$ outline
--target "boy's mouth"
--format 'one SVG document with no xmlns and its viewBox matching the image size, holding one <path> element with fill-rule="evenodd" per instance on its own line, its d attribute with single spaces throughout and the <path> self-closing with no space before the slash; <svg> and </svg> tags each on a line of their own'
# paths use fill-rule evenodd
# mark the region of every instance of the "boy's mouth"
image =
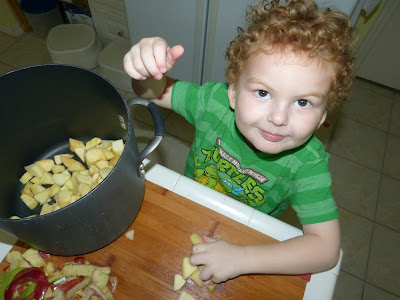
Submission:
<svg viewBox="0 0 400 300">
<path fill-rule="evenodd" d="M 263 130 L 259 129 L 260 134 L 267 140 L 271 142 L 277 142 L 281 141 L 286 137 L 281 135 L 271 133 Z"/>
</svg>

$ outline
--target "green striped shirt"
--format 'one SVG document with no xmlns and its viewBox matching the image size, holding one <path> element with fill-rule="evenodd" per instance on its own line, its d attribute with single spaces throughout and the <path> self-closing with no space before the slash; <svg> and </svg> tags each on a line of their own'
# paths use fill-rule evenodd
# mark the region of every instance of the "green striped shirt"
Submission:
<svg viewBox="0 0 400 300">
<path fill-rule="evenodd" d="M 311 224 L 330 220 L 338 218 L 338 211 L 331 192 L 331 178 L 328 166 L 329 155 L 325 151 L 321 142 L 314 135 L 302 146 L 276 154 L 263 153 L 250 149 L 235 125 L 234 116 L 234 111 L 230 108 L 227 95 L 228 85 L 221 83 L 211 82 L 201 86 L 188 82 L 178 81 L 174 83 L 172 94 L 172 108 L 196 128 L 195 138 L 191 148 L 185 169 L 185 175 L 211 188 L 253 207 L 258 210 L 275 217 L 282 213 L 290 204 L 296 212 L 302 224 Z"/>
</svg>

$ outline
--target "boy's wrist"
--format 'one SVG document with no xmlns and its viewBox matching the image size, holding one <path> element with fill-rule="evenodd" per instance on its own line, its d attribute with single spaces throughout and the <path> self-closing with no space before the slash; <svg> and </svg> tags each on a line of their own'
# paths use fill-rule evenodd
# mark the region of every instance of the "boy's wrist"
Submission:
<svg viewBox="0 0 400 300">
<path fill-rule="evenodd" d="M 162 79 L 158 80 L 151 78 L 144 80 L 136 80 L 132 79 L 132 88 L 134 92 L 137 96 L 151 100 L 156 99 L 161 96 L 165 89 L 167 81 L 167 76 L 163 75 Z"/>
</svg>

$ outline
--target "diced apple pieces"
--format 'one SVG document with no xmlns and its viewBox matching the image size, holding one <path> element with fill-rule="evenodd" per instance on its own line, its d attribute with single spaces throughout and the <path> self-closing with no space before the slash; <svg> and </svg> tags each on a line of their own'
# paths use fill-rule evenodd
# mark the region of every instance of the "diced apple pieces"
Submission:
<svg viewBox="0 0 400 300">
<path fill-rule="evenodd" d="M 71 177 L 65 182 L 64 186 L 67 187 L 68 190 L 73 191 L 74 191 L 74 185 L 73 185 Z"/>
<path fill-rule="evenodd" d="M 97 161 L 95 164 L 96 167 L 97 165 L 98 169 L 103 169 L 107 167 L 109 167 L 109 165 L 108 161 L 104 160 L 100 160 L 102 161 Z"/>
<path fill-rule="evenodd" d="M 27 249 L 22 255 L 26 261 L 27 260 L 32 266 L 37 267 L 43 267 L 45 264 L 45 262 L 42 257 L 38 254 L 38 250 L 31 248 Z"/>
<path fill-rule="evenodd" d="M 134 238 L 134 230 L 132 230 L 134 229 L 130 230 L 125 234 L 126 238 L 130 239 L 128 240 L 133 240 Z"/>
<path fill-rule="evenodd" d="M 85 162 L 85 158 L 86 150 L 85 146 L 79 148 L 76 148 L 74 151 L 75 154 L 80 158 L 82 162 Z"/>
<path fill-rule="evenodd" d="M 190 277 L 192 280 L 193 281 L 200 287 L 202 287 L 203 283 L 203 281 L 201 280 L 199 276 L 200 274 L 200 270 L 198 267 L 191 275 Z"/>
<path fill-rule="evenodd" d="M 174 279 L 174 291 L 177 291 L 181 289 L 186 282 L 186 281 L 182 276 L 181 274 L 175 274 Z"/>
<path fill-rule="evenodd" d="M 214 284 L 210 284 L 206 285 L 207 288 L 210 293 L 213 294 L 215 292 L 217 285 L 216 283 L 212 283 Z"/>
<path fill-rule="evenodd" d="M 184 279 L 187 279 L 197 268 L 197 266 L 193 266 L 190 262 L 190 258 L 188 257 L 184 257 L 182 264 L 182 275 Z"/>
<path fill-rule="evenodd" d="M 61 165 L 57 165 L 53 166 L 52 170 L 53 174 L 63 173 L 61 172 L 65 171 L 65 166 L 60 164 Z"/>
<path fill-rule="evenodd" d="M 78 187 L 78 192 L 79 190 L 80 195 L 84 196 L 89 193 L 92 189 L 91 185 L 89 185 L 85 183 L 80 183 Z"/>
<path fill-rule="evenodd" d="M 72 172 L 76 172 L 85 171 L 86 169 L 83 164 L 77 161 L 74 161 L 76 162 L 72 164 L 72 165 L 68 167 L 68 171 Z"/>
<path fill-rule="evenodd" d="M 115 154 L 111 151 L 107 149 L 102 149 L 103 153 L 108 161 L 109 160 L 110 160 L 115 157 Z"/>
<path fill-rule="evenodd" d="M 56 184 L 53 184 L 50 188 L 51 192 L 50 197 L 54 197 L 58 192 L 60 189 L 62 187 Z"/>
<path fill-rule="evenodd" d="M 105 167 L 107 168 L 100 169 L 99 172 L 100 175 L 103 180 L 111 171 L 113 169 L 110 167 Z"/>
<path fill-rule="evenodd" d="M 92 165 L 94 165 L 97 161 L 106 160 L 106 157 L 101 149 L 91 149 L 87 151 L 86 150 L 85 159 L 86 157 L 86 162 L 89 167 Z"/>
<path fill-rule="evenodd" d="M 89 174 L 92 175 L 93 175 L 99 172 L 99 168 L 94 165 L 93 165 L 89 167 Z"/>
<path fill-rule="evenodd" d="M 56 184 L 60 186 L 63 186 L 65 183 L 67 181 L 72 177 L 62 173 L 59 174 L 53 174 L 53 176 L 52 176 L 55 183 Z"/>
<path fill-rule="evenodd" d="M 35 209 L 38 204 L 38 201 L 32 197 L 25 194 L 22 194 L 20 197 L 23 202 L 32 210 Z"/>
<path fill-rule="evenodd" d="M 91 278 L 94 284 L 95 284 L 100 288 L 102 289 L 103 287 L 107 286 L 110 277 L 109 274 L 107 274 L 103 272 L 99 269 L 98 268 L 94 270 L 91 276 Z"/>
<path fill-rule="evenodd" d="M 69 140 L 70 149 L 82 162 L 75 160 L 73 154 L 67 153 L 55 155 L 53 159 L 43 159 L 25 167 L 26 172 L 21 177 L 19 181 L 25 185 L 21 192 L 21 198 L 27 206 L 33 209 L 40 203 L 42 206 L 40 215 L 46 214 L 66 206 L 76 201 L 96 187 L 104 178 L 106 178 L 119 159 L 125 146 L 123 140 L 105 140 L 95 137 L 87 142 L 86 146 L 82 141 L 71 138 Z M 49 202 L 53 197 L 56 203 Z M 87 167 L 80 162 L 87 163 Z"/>
<path fill-rule="evenodd" d="M 122 139 L 114 141 L 112 143 L 112 150 L 115 154 L 120 155 L 121 155 L 124 149 L 124 144 Z"/>
<path fill-rule="evenodd" d="M 51 190 L 52 189 L 48 188 L 43 191 L 35 195 L 34 198 L 42 205 L 50 200 Z"/>
<path fill-rule="evenodd" d="M 185 291 L 182 291 L 178 300 L 195 300 L 195 298 L 190 294 Z"/>
<path fill-rule="evenodd" d="M 44 175 L 45 171 L 41 166 L 35 163 L 32 164 L 27 166 L 25 166 L 25 170 L 30 174 L 35 177 L 39 177 L 40 178 Z"/>
<path fill-rule="evenodd" d="M 102 140 L 102 148 L 105 149 L 109 150 L 112 149 L 112 142 L 114 141 L 110 140 Z"/>
<path fill-rule="evenodd" d="M 34 195 L 33 194 L 31 190 L 32 185 L 33 187 L 33 183 L 29 182 L 27 182 L 22 190 L 22 194 L 23 193 L 30 195 Z"/>
<path fill-rule="evenodd" d="M 43 175 L 43 176 L 40 181 L 41 184 L 48 185 L 52 185 L 56 183 L 54 181 L 51 174 L 47 172 Z"/>
<path fill-rule="evenodd" d="M 6 261 L 11 264 L 13 261 L 20 260 L 24 259 L 21 253 L 22 252 L 17 251 L 13 250 L 15 251 L 11 251 L 6 254 Z"/>
<path fill-rule="evenodd" d="M 31 183 L 36 184 L 40 184 L 41 183 L 41 179 L 38 177 L 33 177 L 30 181 Z"/>
<path fill-rule="evenodd" d="M 72 195 L 72 191 L 66 190 L 60 190 L 57 194 L 55 198 L 56 198 L 58 205 L 62 208 L 70 204 L 71 197 Z"/>
<path fill-rule="evenodd" d="M 192 235 L 191 233 L 190 239 L 193 245 L 200 243 L 203 243 L 202 237 L 198 234 L 197 233 L 193 233 Z"/>
<path fill-rule="evenodd" d="M 96 137 L 92 139 L 86 143 L 86 150 L 88 150 L 102 143 L 102 140 L 100 138 Z"/>
<path fill-rule="evenodd" d="M 28 172 L 25 172 L 23 176 L 19 179 L 22 184 L 25 184 L 34 176 Z"/>
<path fill-rule="evenodd" d="M 78 184 L 85 183 L 90 186 L 92 185 L 93 181 L 92 177 L 90 175 L 78 174 L 77 173 L 76 180 Z"/>
<path fill-rule="evenodd" d="M 42 215 L 50 213 L 54 211 L 55 205 L 53 204 L 49 204 L 48 202 L 43 204 L 41 210 L 40 215 Z"/>
<path fill-rule="evenodd" d="M 54 162 L 52 159 L 46 159 L 44 160 L 36 161 L 35 164 L 39 165 L 41 167 L 46 171 L 44 172 L 50 172 L 55 163 Z"/>
<path fill-rule="evenodd" d="M 42 185 L 38 184 L 34 184 L 31 186 L 31 190 L 34 195 L 38 194 L 44 191 L 46 188 L 45 189 Z"/>
<path fill-rule="evenodd" d="M 85 147 L 84 143 L 82 141 L 71 138 L 69 138 L 69 145 L 70 151 L 74 152 L 77 148 Z"/>
<path fill-rule="evenodd" d="M 61 158 L 62 163 L 68 168 L 75 164 L 77 161 L 64 155 L 62 155 Z"/>
</svg>

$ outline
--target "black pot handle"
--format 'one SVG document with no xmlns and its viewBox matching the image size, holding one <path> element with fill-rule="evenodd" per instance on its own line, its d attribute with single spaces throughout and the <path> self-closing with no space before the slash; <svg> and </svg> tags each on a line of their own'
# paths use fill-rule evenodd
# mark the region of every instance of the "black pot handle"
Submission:
<svg viewBox="0 0 400 300">
<path fill-rule="evenodd" d="M 151 114 L 155 129 L 155 135 L 147 146 L 139 153 L 138 158 L 138 172 L 140 177 L 144 177 L 144 168 L 142 162 L 154 149 L 158 146 L 165 134 L 165 127 L 163 118 L 161 113 L 159 109 L 156 104 L 146 99 L 142 98 L 134 98 L 127 101 L 128 106 L 130 107 L 134 105 L 140 105 L 144 106 L 148 109 Z"/>
</svg>

